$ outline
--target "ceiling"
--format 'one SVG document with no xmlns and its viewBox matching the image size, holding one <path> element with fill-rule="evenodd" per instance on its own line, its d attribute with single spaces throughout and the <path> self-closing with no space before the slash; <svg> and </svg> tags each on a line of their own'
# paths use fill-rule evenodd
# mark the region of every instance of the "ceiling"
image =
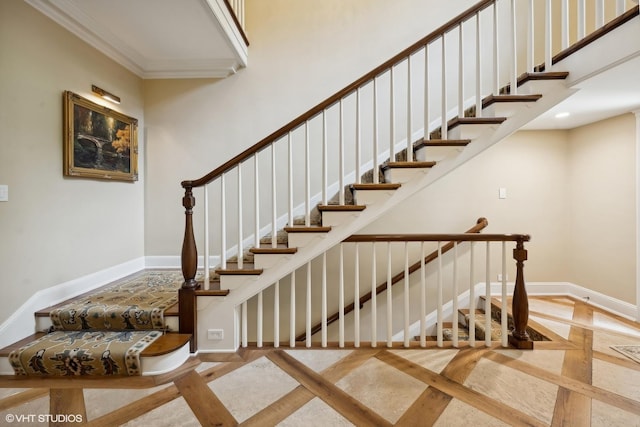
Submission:
<svg viewBox="0 0 640 427">
<path fill-rule="evenodd" d="M 579 89 L 576 93 L 528 124 L 524 129 L 570 129 L 640 109 L 640 56 L 638 56 L 581 82 L 574 86 Z M 555 118 L 556 114 L 568 112 L 570 116 L 562 118 Z"/>
<path fill-rule="evenodd" d="M 25 0 L 32 6 L 111 58 L 142 78 L 189 78 L 210 77 L 225 78 L 247 64 L 247 46 L 223 0 Z"/>
</svg>

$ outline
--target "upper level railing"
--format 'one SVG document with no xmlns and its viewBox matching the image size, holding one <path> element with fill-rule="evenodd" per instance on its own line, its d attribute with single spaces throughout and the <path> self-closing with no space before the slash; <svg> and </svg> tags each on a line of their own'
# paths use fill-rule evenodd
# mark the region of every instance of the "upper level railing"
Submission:
<svg viewBox="0 0 640 427">
<path fill-rule="evenodd" d="M 302 280 L 296 280 L 295 272 L 289 277 L 260 292 L 246 303 L 242 304 L 242 345 L 246 347 L 254 339 L 256 347 L 288 345 L 294 348 L 297 344 L 295 333 L 300 324 L 305 325 L 306 331 L 303 346 L 313 347 L 312 319 L 320 314 L 321 334 L 316 345 L 328 346 L 330 334 L 338 347 L 369 345 L 374 348 L 381 342 L 391 347 L 398 329 L 403 331 L 401 340 L 404 347 L 410 347 L 415 335 L 419 340 L 420 346 L 426 347 L 426 319 L 429 311 L 436 311 L 436 346 L 443 347 L 444 302 L 452 300 L 449 316 L 453 323 L 452 345 L 458 347 L 458 308 L 469 310 L 469 345 L 475 346 L 477 286 L 484 284 L 484 331 L 491 331 L 491 312 L 492 278 L 494 273 L 500 273 L 501 321 L 501 342 L 503 346 L 511 344 L 519 348 L 531 348 L 532 344 L 527 332 L 528 304 L 523 269 L 527 254 L 524 244 L 531 239 L 527 234 L 434 234 L 354 235 L 344 240 L 337 249 L 337 256 L 325 253 L 301 268 Z M 507 245 L 514 241 L 513 255 L 516 273 L 513 292 L 512 310 L 514 330 L 508 331 Z M 344 300 L 353 297 L 356 301 L 370 289 L 368 304 L 354 304 L 352 314 L 347 318 Z M 327 313 L 330 307 L 338 305 L 338 322 L 330 331 Z M 377 299 L 378 277 L 386 277 L 386 299 Z M 394 279 L 392 271 L 404 265 L 400 289 L 392 289 Z M 435 267 L 428 267 L 426 253 L 430 245 L 436 245 Z M 418 253 L 421 260 L 415 278 L 411 276 L 410 261 Z M 485 333 L 485 345 L 492 345 L 491 333 Z M 444 255 L 445 245 L 450 241 L 452 248 L 450 254 Z M 458 304 L 466 287 L 465 306 Z M 312 276 L 322 278 L 316 286 L 312 286 Z M 420 327 L 412 331 L 411 322 L 418 322 Z M 334 257 L 334 261 L 329 266 L 326 259 L 330 256 Z M 288 317 L 288 324 L 279 320 Z M 492 255 L 498 246 L 498 256 Z M 271 311 L 271 316 L 264 315 L 266 311 Z"/>
<path fill-rule="evenodd" d="M 234 22 L 240 33 L 246 45 L 249 46 L 249 41 L 246 34 L 245 29 L 245 0 L 223 0 L 226 6 L 233 18 Z"/>
<path fill-rule="evenodd" d="M 195 203 L 194 188 L 203 187 L 204 202 L 203 235 L 205 282 L 206 287 L 213 253 L 218 255 L 221 268 L 226 268 L 226 257 L 238 255 L 238 268 L 243 268 L 243 254 L 246 247 L 259 245 L 261 236 L 271 232 L 271 246 L 277 246 L 277 231 L 297 215 L 304 216 L 305 225 L 311 225 L 311 209 L 318 202 L 326 204 L 336 192 L 336 203 L 346 204 L 345 184 L 360 183 L 363 171 L 376 170 L 383 161 L 406 149 L 406 161 L 414 161 L 413 142 L 428 137 L 431 131 L 440 127 L 442 139 L 449 139 L 448 118 L 463 115 L 468 107 L 474 106 L 479 117 L 482 113 L 482 100 L 515 80 L 520 73 L 536 71 L 536 64 L 551 63 L 554 55 L 581 40 L 584 35 L 602 28 L 605 22 L 623 13 L 634 4 L 625 1 L 575 0 L 483 0 L 244 151 L 199 179 L 183 181 L 186 220 L 182 252 L 182 264 L 185 288 L 195 288 L 198 254 L 192 216 Z M 372 173 L 373 183 L 378 182 L 379 173 Z M 215 219 L 215 227 L 210 227 L 210 217 Z M 586 21 L 593 14 L 593 21 Z"/>
</svg>

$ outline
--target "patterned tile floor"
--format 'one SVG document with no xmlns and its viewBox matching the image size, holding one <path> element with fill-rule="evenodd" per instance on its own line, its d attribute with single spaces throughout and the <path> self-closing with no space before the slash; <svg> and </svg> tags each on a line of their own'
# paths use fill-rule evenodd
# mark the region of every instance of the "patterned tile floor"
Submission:
<svg viewBox="0 0 640 427">
<path fill-rule="evenodd" d="M 84 389 L 87 425 L 166 426 L 228 425 L 335 426 L 351 425 L 466 426 L 532 425 L 537 426 L 640 426 L 640 365 L 608 347 L 617 344 L 640 344 L 640 324 L 624 320 L 581 302 L 562 297 L 534 298 L 531 305 L 531 319 L 567 339 L 537 344 L 533 351 L 480 347 L 453 349 L 388 349 L 384 347 L 355 349 L 246 349 L 231 361 L 215 361 L 213 356 L 204 355 L 195 375 L 168 385 L 139 390 Z M 0 389 L 0 425 L 48 425 L 38 419 L 38 415 L 49 414 L 49 398 L 47 389 Z"/>
</svg>

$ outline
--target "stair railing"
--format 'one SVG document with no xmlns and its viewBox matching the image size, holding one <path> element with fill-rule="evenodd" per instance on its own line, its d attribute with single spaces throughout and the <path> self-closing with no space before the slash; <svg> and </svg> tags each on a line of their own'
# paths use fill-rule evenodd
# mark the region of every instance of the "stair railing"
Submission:
<svg viewBox="0 0 640 427">
<path fill-rule="evenodd" d="M 481 117 L 483 97 L 497 93 L 521 73 L 536 72 L 535 63 L 553 63 L 554 46 L 571 45 L 572 17 L 577 16 L 579 38 L 591 28 L 585 19 L 587 8 L 596 7 L 597 29 L 606 13 L 604 0 L 579 0 L 574 11 L 567 0 L 529 1 L 527 9 L 514 0 L 483 0 L 260 141 L 199 179 L 183 181 L 185 217 L 185 229 L 182 248 L 183 293 L 189 301 L 199 285 L 195 278 L 199 266 L 197 243 L 200 239 L 204 247 L 203 268 L 205 289 L 209 289 L 211 264 L 226 268 L 227 257 L 237 255 L 239 269 L 243 268 L 245 247 L 260 246 L 261 236 L 271 232 L 271 247 L 278 246 L 278 230 L 285 224 L 293 225 L 294 216 L 303 214 L 305 226 L 311 226 L 311 211 L 315 203 L 328 204 L 331 192 L 337 192 L 337 203 L 345 204 L 345 185 L 361 182 L 362 171 L 377 170 L 381 163 L 404 150 L 408 162 L 414 161 L 413 142 L 426 139 L 438 127 L 441 139 L 456 139 L 455 134 L 449 131 L 449 117 L 463 116 L 467 108 L 475 106 L 476 116 Z M 194 229 L 195 188 L 203 189 L 203 232 L 197 240 Z M 561 6 L 561 34 L 552 33 L 557 17 L 557 3 Z M 181 321 L 181 331 L 195 330 L 190 317 Z M 544 56 L 535 41 L 540 32 L 544 33 Z M 628 5 L 617 0 L 615 14 L 621 14 Z M 527 47 L 524 54 L 518 46 L 524 39 Z M 210 229 L 210 217 L 215 217 L 217 227 Z M 379 183 L 379 173 L 372 173 L 372 182 Z M 517 85 L 512 85 L 511 94 L 517 94 Z M 521 16 L 528 17 L 523 26 Z M 194 303 L 185 301 L 184 308 Z M 193 307 L 187 312 L 195 314 Z"/>
<path fill-rule="evenodd" d="M 440 253 L 436 250 L 427 255 L 422 261 L 418 261 L 410 265 L 408 270 L 409 274 L 419 271 L 423 263 L 426 265 L 437 260 L 439 256 L 448 252 L 454 248 L 454 242 L 448 242 L 442 246 Z M 350 313 L 355 309 L 356 302 L 354 301 L 345 306 L 339 311 L 334 313 L 327 318 L 327 327 L 341 318 Z M 488 226 L 488 220 L 485 218 L 479 218 L 474 226 L 467 230 L 465 233 L 479 233 Z M 372 292 L 370 291 L 358 298 L 358 305 L 360 309 L 368 302 L 372 299 Z M 392 287 L 406 278 L 404 271 L 394 275 L 391 280 Z M 386 291 L 387 287 L 387 281 L 377 286 L 375 292 L 378 295 Z M 322 323 L 316 323 L 311 329 L 311 336 L 322 330 Z M 306 340 L 306 332 L 296 336 L 296 341 L 300 342 Z"/>
<path fill-rule="evenodd" d="M 307 331 L 302 345 L 328 347 L 330 334 L 338 347 L 363 345 L 362 334 L 368 334 L 370 347 L 375 347 L 381 342 L 392 348 L 398 330 L 402 330 L 402 346 L 410 347 L 414 336 L 419 337 L 420 347 L 427 346 L 426 332 L 428 307 L 436 313 L 436 345 L 442 348 L 444 339 L 443 331 L 445 299 L 450 300 L 453 326 L 452 345 L 458 347 L 458 318 L 459 300 L 465 301 L 469 312 L 469 346 L 476 346 L 475 330 L 476 320 L 477 288 L 484 284 L 484 331 L 491 331 L 491 299 L 494 273 L 499 272 L 499 293 L 501 297 L 501 344 L 505 347 L 510 344 L 521 349 L 532 348 L 533 344 L 526 331 L 528 322 L 528 302 L 523 271 L 527 253 L 523 244 L 531 239 L 527 234 L 449 234 L 354 235 L 344 240 L 337 249 L 338 262 L 327 263 L 328 253 L 322 255 L 302 268 L 300 274 L 307 279 L 296 282 L 294 274 L 287 281 L 280 281 L 259 293 L 242 306 L 242 346 L 246 348 L 252 340 L 258 348 L 266 345 L 265 334 L 275 346 L 286 345 L 286 340 L 280 340 L 283 331 L 289 330 L 289 347 L 298 346 L 295 330 L 303 322 Z M 512 297 L 513 331 L 508 331 L 507 302 L 509 297 L 507 255 L 507 242 L 514 242 L 513 257 L 516 262 L 516 273 Z M 371 302 L 366 307 L 354 303 L 352 313 L 348 319 L 344 303 L 346 295 L 363 296 L 367 292 Z M 400 265 L 404 265 L 402 276 L 403 286 L 394 291 L 392 271 Z M 428 268 L 425 255 L 429 244 L 436 247 L 436 267 Z M 327 313 L 330 305 L 338 307 L 338 322 L 330 329 Z M 378 277 L 386 275 L 386 299 L 377 298 Z M 421 260 L 416 277 L 411 276 L 409 260 L 418 252 Z M 315 345 L 313 340 L 312 319 L 320 317 L 320 336 Z M 312 268 L 321 279 L 320 286 L 311 286 Z M 265 312 L 271 310 L 270 299 L 273 303 L 273 323 L 267 322 Z M 452 245 L 453 256 L 444 256 L 444 247 L 450 241 Z M 492 346 L 491 332 L 485 333 L 485 345 Z M 498 262 L 492 255 L 495 245 L 500 245 Z M 279 322 L 289 311 L 289 325 Z M 401 313 L 402 326 L 399 318 L 393 314 Z M 281 284 L 286 291 L 281 293 Z"/>
</svg>

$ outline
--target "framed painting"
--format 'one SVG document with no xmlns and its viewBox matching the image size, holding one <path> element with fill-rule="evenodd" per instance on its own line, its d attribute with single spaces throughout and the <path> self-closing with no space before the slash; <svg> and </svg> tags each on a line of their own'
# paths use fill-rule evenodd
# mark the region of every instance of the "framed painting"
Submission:
<svg viewBox="0 0 640 427">
<path fill-rule="evenodd" d="M 64 176 L 125 181 L 138 181 L 137 149 L 137 119 L 133 118 L 92 102 L 70 91 L 65 91 L 63 95 L 64 125 Z"/>
</svg>

